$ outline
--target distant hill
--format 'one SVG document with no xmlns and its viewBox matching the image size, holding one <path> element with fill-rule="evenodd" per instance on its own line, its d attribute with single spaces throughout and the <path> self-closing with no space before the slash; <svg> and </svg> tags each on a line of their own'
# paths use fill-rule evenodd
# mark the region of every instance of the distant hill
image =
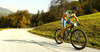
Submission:
<svg viewBox="0 0 100 52">
<path fill-rule="evenodd" d="M 13 12 L 5 8 L 0 7 L 0 16 L 5 16 L 12 13 Z"/>
</svg>

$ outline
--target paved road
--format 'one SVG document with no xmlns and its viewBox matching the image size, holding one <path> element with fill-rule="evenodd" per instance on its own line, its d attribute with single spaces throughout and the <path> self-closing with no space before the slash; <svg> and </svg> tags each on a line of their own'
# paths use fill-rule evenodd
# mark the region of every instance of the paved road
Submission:
<svg viewBox="0 0 100 52">
<path fill-rule="evenodd" d="M 9 29 L 11 30 L 6 30 L 0 31 L 0 52 L 100 52 L 100 50 L 87 47 L 85 49 L 81 50 L 75 50 L 71 44 L 67 43 L 59 44 L 61 45 L 56 44 L 56 42 L 52 39 L 50 39 L 42 37 L 32 34 L 26 31 L 31 29 Z"/>
</svg>

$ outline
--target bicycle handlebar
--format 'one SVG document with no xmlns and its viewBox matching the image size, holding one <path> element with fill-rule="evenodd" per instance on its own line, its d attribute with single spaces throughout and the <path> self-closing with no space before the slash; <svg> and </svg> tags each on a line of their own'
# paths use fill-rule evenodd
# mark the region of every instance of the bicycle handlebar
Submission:
<svg viewBox="0 0 100 52">
<path fill-rule="evenodd" d="M 72 25 L 76 26 L 80 25 L 80 23 L 75 23 Z"/>
</svg>

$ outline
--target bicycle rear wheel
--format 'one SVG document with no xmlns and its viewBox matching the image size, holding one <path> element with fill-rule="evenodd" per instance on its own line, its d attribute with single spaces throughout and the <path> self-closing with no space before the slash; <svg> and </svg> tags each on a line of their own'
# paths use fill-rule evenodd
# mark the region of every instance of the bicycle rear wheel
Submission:
<svg viewBox="0 0 100 52">
<path fill-rule="evenodd" d="M 61 32 L 62 30 L 61 29 L 57 29 L 54 35 L 54 38 L 57 43 L 57 44 L 61 44 L 62 43 L 61 40 Z"/>
<path fill-rule="evenodd" d="M 84 49 L 87 43 L 87 37 L 85 33 L 81 30 L 79 29 L 74 30 L 71 34 L 70 39 L 73 47 L 79 50 Z"/>
</svg>

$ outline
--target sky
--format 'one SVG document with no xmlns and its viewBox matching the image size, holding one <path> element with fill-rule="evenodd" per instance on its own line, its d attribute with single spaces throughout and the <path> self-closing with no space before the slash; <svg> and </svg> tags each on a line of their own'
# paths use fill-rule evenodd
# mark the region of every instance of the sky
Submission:
<svg viewBox="0 0 100 52">
<path fill-rule="evenodd" d="M 18 10 L 28 10 L 30 14 L 31 13 L 36 14 L 38 10 L 41 10 L 39 11 L 44 10 L 44 12 L 47 12 L 50 6 L 50 4 L 51 0 L 0 0 L 0 7 L 8 9 L 12 11 L 12 12 L 16 12 Z"/>
<path fill-rule="evenodd" d="M 49 10 L 51 0 L 0 0 L 0 7 L 8 9 L 12 11 L 12 12 L 16 12 L 18 10 L 28 10 L 30 14 L 31 13 L 36 14 L 38 10 L 42 11 L 43 9 L 45 13 L 46 12 Z"/>
</svg>

